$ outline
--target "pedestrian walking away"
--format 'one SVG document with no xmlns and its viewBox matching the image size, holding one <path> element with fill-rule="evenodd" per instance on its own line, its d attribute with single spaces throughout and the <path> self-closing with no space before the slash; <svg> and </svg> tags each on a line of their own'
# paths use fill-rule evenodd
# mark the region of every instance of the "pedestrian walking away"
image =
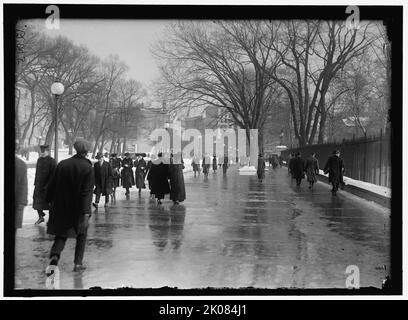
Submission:
<svg viewBox="0 0 408 320">
<path fill-rule="evenodd" d="M 198 172 L 198 176 L 200 173 L 200 167 L 199 158 L 195 156 L 194 155 L 191 161 L 191 165 L 194 173 L 194 177 L 196 177 Z"/>
<path fill-rule="evenodd" d="M 258 159 L 257 176 L 261 183 L 264 178 L 265 178 L 265 159 L 264 159 L 262 154 L 259 154 Z"/>
<path fill-rule="evenodd" d="M 42 210 L 50 210 L 49 205 L 46 200 L 46 191 L 49 184 L 54 174 L 56 166 L 56 161 L 49 154 L 49 145 L 40 145 L 40 156 L 37 161 L 35 174 L 34 185 L 35 186 L 33 196 L 33 209 L 37 210 L 38 215 L 38 219 L 35 223 L 36 225 L 40 224 L 46 220 L 44 220 L 45 214 Z"/>
<path fill-rule="evenodd" d="M 305 177 L 305 164 L 304 160 L 301 156 L 301 152 L 297 152 L 296 157 L 292 159 L 292 170 L 291 170 L 293 177 L 296 181 L 296 185 L 299 187 L 303 178 Z"/>
<path fill-rule="evenodd" d="M 289 156 L 287 163 L 288 167 L 288 173 L 291 177 L 293 180 L 293 161 L 295 157 L 293 152 Z"/>
<path fill-rule="evenodd" d="M 344 187 L 343 174 L 345 170 L 344 164 L 342 159 L 340 156 L 340 152 L 339 150 L 335 150 L 332 155 L 328 159 L 324 168 L 324 172 L 325 174 L 329 173 L 329 181 L 332 185 L 332 195 L 336 196 L 338 189 L 338 188 L 340 184 L 343 189 Z"/>
<path fill-rule="evenodd" d="M 130 153 L 126 152 L 125 157 L 122 161 L 122 166 L 121 177 L 122 187 L 126 188 L 125 196 L 129 196 L 130 192 L 129 189 L 134 185 L 135 185 L 134 177 L 132 168 L 133 166 L 133 161 L 130 157 Z"/>
<path fill-rule="evenodd" d="M 101 195 L 105 197 L 105 207 L 107 207 L 109 202 L 109 195 L 112 194 L 113 176 L 111 165 L 107 162 L 102 154 L 99 152 L 95 158 L 99 161 L 94 164 L 94 170 L 95 186 L 94 193 L 96 196 L 95 201 L 92 205 L 98 210 L 98 206 Z"/>
<path fill-rule="evenodd" d="M 204 176 L 207 177 L 208 177 L 210 165 L 210 161 L 211 161 L 210 157 L 207 155 L 206 154 L 203 158 L 202 164 L 203 172 Z"/>
<path fill-rule="evenodd" d="M 170 193 L 170 188 L 168 178 L 169 180 L 169 166 L 168 161 L 164 158 L 161 152 L 158 155 L 158 159 L 152 161 L 152 165 L 149 171 L 148 179 L 152 181 L 152 194 L 154 194 L 157 200 L 157 204 L 160 205 L 162 204 L 161 200 L 164 199 L 165 195 Z"/>
<path fill-rule="evenodd" d="M 147 166 L 146 162 L 143 157 L 144 154 L 139 154 L 141 155 L 137 155 L 137 158 L 134 163 L 134 167 L 136 168 L 135 173 L 136 188 L 139 189 L 139 194 L 141 194 L 141 189 L 145 189 L 146 188 L 145 183 L 145 179 Z"/>
<path fill-rule="evenodd" d="M 216 156 L 214 153 L 212 163 L 213 169 L 213 173 L 216 173 L 217 169 L 217 161 Z"/>
<path fill-rule="evenodd" d="M 70 158 L 62 161 L 57 165 L 54 175 L 47 190 L 46 200 L 51 204 L 47 232 L 55 237 L 50 254 L 50 260 L 49 265 L 58 265 L 61 253 L 63 251 L 67 238 L 76 238 L 75 254 L 74 261 L 74 271 L 83 271 L 86 267 L 83 263 L 89 220 L 91 213 L 91 209 L 94 181 L 94 175 L 91 161 L 86 158 L 89 148 L 89 142 L 82 140 L 78 140 L 73 144 L 77 154 Z M 52 268 L 47 268 L 49 277 L 52 273 Z"/>
<path fill-rule="evenodd" d="M 120 183 L 120 176 L 121 160 L 122 159 L 118 158 L 116 153 L 111 154 L 111 155 L 109 163 L 110 163 L 112 170 L 112 195 L 111 193 L 112 202 L 116 202 L 116 189 L 119 185 Z"/>
<path fill-rule="evenodd" d="M 183 172 L 184 167 L 184 163 L 180 152 L 176 153 L 173 158 L 173 163 L 169 167 L 170 191 L 170 198 L 174 204 L 179 204 L 179 202 L 183 202 L 186 198 L 185 186 Z"/>
<path fill-rule="evenodd" d="M 309 189 L 313 189 L 314 183 L 318 182 L 317 181 L 317 176 L 319 173 L 319 164 L 314 152 L 312 152 L 310 156 L 310 157 L 307 158 L 305 165 L 305 170 L 307 178 L 307 180 L 309 183 Z"/>
</svg>

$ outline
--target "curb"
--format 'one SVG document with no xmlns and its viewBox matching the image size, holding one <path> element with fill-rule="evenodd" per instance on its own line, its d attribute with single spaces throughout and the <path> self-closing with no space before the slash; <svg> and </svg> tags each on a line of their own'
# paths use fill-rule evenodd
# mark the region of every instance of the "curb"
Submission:
<svg viewBox="0 0 408 320">
<path fill-rule="evenodd" d="M 386 197 L 371 191 L 357 187 L 352 185 L 348 185 L 346 184 L 343 191 L 345 191 L 367 200 L 372 201 L 384 207 L 389 208 L 391 207 L 391 198 Z M 319 174 L 318 177 L 319 177 L 318 181 L 323 182 L 327 184 L 329 184 L 328 177 Z"/>
</svg>

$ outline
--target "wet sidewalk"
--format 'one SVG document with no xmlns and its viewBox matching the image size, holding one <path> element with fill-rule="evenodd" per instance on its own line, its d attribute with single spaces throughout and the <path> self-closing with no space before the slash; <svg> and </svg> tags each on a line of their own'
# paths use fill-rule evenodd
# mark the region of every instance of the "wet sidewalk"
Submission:
<svg viewBox="0 0 408 320">
<path fill-rule="evenodd" d="M 298 189 L 288 176 L 285 167 L 267 171 L 265 180 L 261 183 L 256 176 L 239 176 L 237 168 L 232 167 L 225 177 L 219 169 L 217 174 L 210 173 L 208 179 L 201 176 L 194 178 L 191 172 L 185 176 L 187 199 L 183 204 L 175 206 L 167 198 L 159 208 L 149 197 L 149 190 L 143 190 L 140 198 L 134 187 L 127 201 L 123 189 L 118 187 L 116 204 L 105 210 L 102 205 L 91 217 L 85 260 L 88 267 L 81 275 L 72 271 L 75 240 L 68 240 L 59 265 L 61 289 L 85 289 L 96 286 L 104 288 L 115 288 L 123 286 L 137 288 L 157 288 L 165 286 L 183 288 L 225 287 L 234 288 L 251 286 L 257 288 L 346 288 L 346 267 L 353 264 L 360 269 L 360 287 L 381 287 L 381 281 L 390 271 L 390 225 L 389 210 L 341 191 L 336 198 L 331 195 L 329 186 L 319 182 L 311 192 L 304 180 Z M 45 225 L 34 227 L 35 214 L 32 208 L 26 208 L 24 228 L 18 230 L 16 244 L 16 288 L 46 289 L 45 269 L 52 240 L 46 233 Z"/>
</svg>

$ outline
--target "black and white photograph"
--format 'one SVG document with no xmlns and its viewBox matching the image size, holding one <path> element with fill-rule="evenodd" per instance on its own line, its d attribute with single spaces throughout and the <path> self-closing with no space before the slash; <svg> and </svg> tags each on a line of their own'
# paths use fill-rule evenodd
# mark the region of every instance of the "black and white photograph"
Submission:
<svg viewBox="0 0 408 320">
<path fill-rule="evenodd" d="M 359 5 L 315 6 L 204 5 L 197 6 L 121 4 L 4 4 L 4 118 L 5 168 L 3 185 L 7 207 L 4 217 L 4 284 L 9 296 L 57 295 L 61 293 L 88 295 L 106 290 L 144 295 L 219 295 L 308 295 L 312 294 L 373 295 L 402 294 L 402 6 Z"/>
</svg>

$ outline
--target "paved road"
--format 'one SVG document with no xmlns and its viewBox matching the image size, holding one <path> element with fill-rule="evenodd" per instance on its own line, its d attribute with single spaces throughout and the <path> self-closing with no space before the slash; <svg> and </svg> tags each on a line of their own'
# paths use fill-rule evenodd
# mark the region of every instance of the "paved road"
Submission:
<svg viewBox="0 0 408 320">
<path fill-rule="evenodd" d="M 106 210 L 102 207 L 92 215 L 85 258 L 88 269 L 80 275 L 72 273 L 74 240 L 68 241 L 60 262 L 60 289 L 84 289 L 96 286 L 111 288 L 124 286 L 138 288 L 158 288 L 164 286 L 183 288 L 220 287 L 236 288 L 251 286 L 257 288 L 344 288 L 346 281 L 346 268 L 350 265 L 358 266 L 360 273 L 360 285 L 381 287 L 381 281 L 390 270 L 390 223 L 389 210 L 346 193 L 339 192 L 338 197 L 332 197 L 328 186 L 319 182 L 311 192 L 304 181 L 298 189 L 288 176 L 286 169 L 268 170 L 265 179 L 261 184 L 255 176 L 240 176 L 237 170 L 232 168 L 226 176 L 211 173 L 206 180 L 202 176 L 195 178 L 190 173 L 185 176 L 187 199 L 182 205 L 174 206 L 168 199 L 160 209 L 149 199 L 147 189 L 139 197 L 133 188 L 130 199 L 126 200 L 122 189 L 118 189 L 117 204 Z M 16 288 L 45 289 L 45 269 L 52 240 L 46 233 L 45 226 L 33 226 L 35 215 L 31 208 L 26 208 L 25 226 L 18 231 L 16 245 Z"/>
</svg>

